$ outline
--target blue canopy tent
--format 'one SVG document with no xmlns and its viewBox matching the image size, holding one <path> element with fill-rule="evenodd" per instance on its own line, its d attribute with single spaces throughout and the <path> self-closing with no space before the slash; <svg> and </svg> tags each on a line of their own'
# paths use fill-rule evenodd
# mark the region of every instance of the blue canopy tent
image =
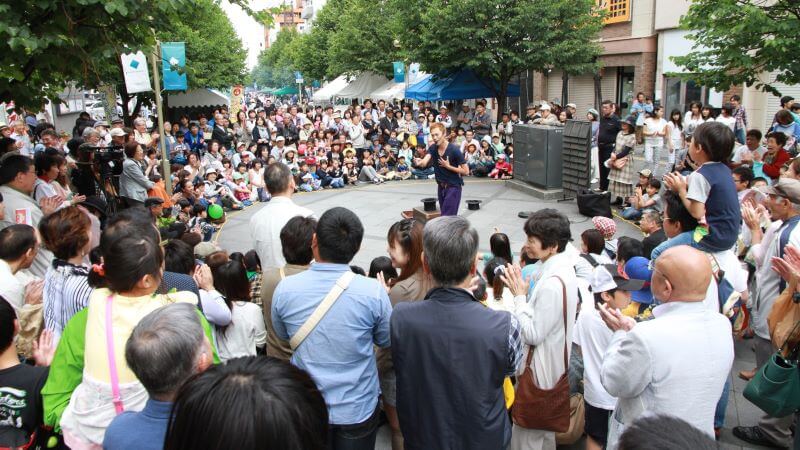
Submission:
<svg viewBox="0 0 800 450">
<path fill-rule="evenodd" d="M 465 69 L 449 75 L 431 76 L 409 87 L 405 93 L 405 97 L 410 99 L 426 101 L 457 100 L 479 98 L 495 97 L 495 93 L 489 86 L 499 86 L 495 80 L 480 79 L 472 70 Z M 520 95 L 519 85 L 509 84 L 507 97 L 516 97 Z"/>
</svg>

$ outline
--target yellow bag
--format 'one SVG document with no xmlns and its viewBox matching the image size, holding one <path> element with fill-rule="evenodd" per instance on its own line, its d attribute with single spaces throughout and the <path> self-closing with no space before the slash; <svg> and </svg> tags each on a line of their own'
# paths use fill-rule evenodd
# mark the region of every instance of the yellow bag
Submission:
<svg viewBox="0 0 800 450">
<path fill-rule="evenodd" d="M 412 135 L 409 135 L 408 137 L 408 141 L 411 147 L 414 148 L 417 146 L 417 140 L 416 136 Z"/>
</svg>

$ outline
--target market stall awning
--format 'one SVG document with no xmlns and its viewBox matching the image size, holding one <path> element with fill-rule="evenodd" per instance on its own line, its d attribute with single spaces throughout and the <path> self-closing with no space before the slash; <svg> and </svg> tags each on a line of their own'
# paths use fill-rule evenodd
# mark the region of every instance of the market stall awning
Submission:
<svg viewBox="0 0 800 450">
<path fill-rule="evenodd" d="M 432 76 L 409 87 L 404 94 L 406 98 L 426 101 L 455 100 L 495 97 L 495 92 L 489 86 L 497 86 L 497 82 L 493 80 L 483 79 L 470 70 L 466 69 L 449 75 Z M 516 97 L 520 95 L 519 85 L 509 84 L 507 97 Z"/>
<path fill-rule="evenodd" d="M 369 72 L 362 72 L 346 87 L 335 94 L 334 97 L 343 98 L 366 98 L 378 88 L 385 84 L 387 80 L 386 76 Z"/>
<path fill-rule="evenodd" d="M 312 99 L 316 103 L 330 102 L 332 97 L 333 97 L 341 90 L 348 86 L 349 83 L 348 76 L 342 75 L 327 83 L 313 93 Z"/>
<path fill-rule="evenodd" d="M 405 99 L 405 93 L 406 83 L 397 83 L 393 81 L 390 81 L 385 84 L 369 95 L 369 98 L 373 100 L 381 100 L 390 101 L 396 99 Z M 421 73 L 414 79 L 410 81 L 409 85 L 412 85 L 431 76 L 428 74 Z"/>
<path fill-rule="evenodd" d="M 299 89 L 295 86 L 285 86 L 273 92 L 272 94 L 276 96 L 289 95 L 297 94 Z"/>
<path fill-rule="evenodd" d="M 168 106 L 171 108 L 185 108 L 194 107 L 215 106 L 230 105 L 229 97 L 216 90 L 203 88 L 201 89 L 194 89 L 181 93 L 174 93 L 168 94 Z"/>
</svg>

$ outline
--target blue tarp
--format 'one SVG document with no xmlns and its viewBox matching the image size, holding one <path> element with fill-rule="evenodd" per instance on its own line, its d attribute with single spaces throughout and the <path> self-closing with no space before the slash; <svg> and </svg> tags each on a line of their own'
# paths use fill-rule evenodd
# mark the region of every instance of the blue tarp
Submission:
<svg viewBox="0 0 800 450">
<path fill-rule="evenodd" d="M 489 86 L 498 86 L 497 81 L 481 79 L 472 71 L 466 69 L 446 76 L 442 75 L 430 77 L 411 86 L 405 91 L 405 97 L 410 99 L 426 101 L 455 100 L 495 97 L 495 93 Z M 516 97 L 520 95 L 520 89 L 518 85 L 508 84 L 507 97 Z"/>
</svg>

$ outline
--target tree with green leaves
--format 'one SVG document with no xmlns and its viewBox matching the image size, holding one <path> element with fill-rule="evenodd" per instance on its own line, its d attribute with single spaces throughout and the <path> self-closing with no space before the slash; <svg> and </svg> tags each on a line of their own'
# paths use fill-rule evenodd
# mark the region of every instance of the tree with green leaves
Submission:
<svg viewBox="0 0 800 450">
<path fill-rule="evenodd" d="M 457 2 L 446 0 L 392 0 L 397 20 L 394 31 L 409 60 L 420 62 L 422 70 L 430 73 L 453 72 L 466 68 L 473 70 L 480 77 L 495 81 L 488 86 L 494 93 L 499 105 L 505 105 L 510 80 L 516 75 L 526 70 L 543 71 L 552 68 L 562 69 L 569 73 L 590 73 L 596 70 L 596 59 L 601 50 L 596 40 L 602 27 L 602 12 L 597 9 L 595 0 L 520 0 L 512 3 L 502 0 L 462 0 Z"/>
<path fill-rule="evenodd" d="M 268 48 L 262 51 L 259 56 L 257 64 L 251 72 L 251 77 L 258 85 L 275 88 L 280 88 L 285 86 L 294 84 L 294 72 L 295 68 L 292 57 L 294 50 L 294 44 L 300 40 L 301 35 L 295 29 L 286 29 L 279 32 L 274 43 Z"/>
<path fill-rule="evenodd" d="M 15 5 L 10 3 L 0 4 L 0 102 L 14 101 L 18 107 L 40 108 L 47 100 L 58 101 L 58 94 L 67 86 L 73 83 L 80 87 L 93 88 L 107 84 L 119 84 L 122 79 L 119 58 L 120 53 L 141 50 L 147 54 L 152 52 L 157 38 L 168 37 L 172 40 L 187 41 L 187 69 L 190 86 L 202 86 L 195 83 L 205 83 L 220 86 L 224 77 L 236 76 L 235 66 L 222 64 L 220 68 L 223 72 L 203 69 L 199 64 L 196 70 L 191 67 L 193 63 L 202 64 L 206 61 L 232 62 L 242 54 L 240 41 L 223 37 L 225 33 L 235 36 L 226 16 L 212 0 L 152 0 L 145 2 L 138 0 L 37 0 Z M 244 0 L 232 0 L 261 20 L 269 20 L 269 15 L 252 11 Z M 220 47 L 209 52 L 216 39 Z M 190 29 L 196 33 L 186 36 L 185 32 Z M 239 75 L 245 69 L 243 58 Z M 206 50 L 198 51 L 198 46 L 205 46 Z M 227 24 L 227 29 L 222 21 L 223 17 Z"/>
<path fill-rule="evenodd" d="M 393 16 L 395 12 L 389 0 L 348 0 L 345 4 L 344 12 L 340 17 L 335 32 L 329 37 L 328 68 L 328 76 L 337 76 L 343 73 L 352 74 L 363 71 L 385 74 L 389 76 L 393 73 L 392 62 L 401 59 L 399 47 L 395 45 L 395 37 L 390 27 L 394 20 Z"/>
<path fill-rule="evenodd" d="M 746 84 L 776 95 L 782 95 L 771 80 L 762 78 L 764 73 L 778 72 L 776 81 L 788 84 L 800 84 L 800 68 L 797 64 L 797 52 L 800 35 L 800 3 L 796 0 L 753 1 L 747 0 L 694 0 L 685 16 L 681 19 L 681 27 L 692 32 L 687 37 L 695 42 L 690 54 L 672 58 L 676 64 L 685 68 L 687 73 L 680 76 L 721 91 L 738 84 Z"/>
</svg>

